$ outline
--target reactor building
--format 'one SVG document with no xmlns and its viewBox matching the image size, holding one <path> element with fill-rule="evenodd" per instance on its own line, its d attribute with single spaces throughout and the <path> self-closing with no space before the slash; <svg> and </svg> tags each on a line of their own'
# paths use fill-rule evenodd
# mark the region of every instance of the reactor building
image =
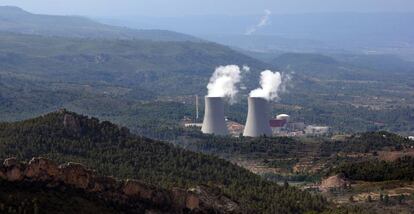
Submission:
<svg viewBox="0 0 414 214">
<path fill-rule="evenodd" d="M 269 124 L 269 114 L 270 116 L 269 102 L 265 98 L 259 97 L 248 97 L 248 113 L 245 127 L 244 131 L 243 136 L 250 137 L 257 137 L 265 135 L 268 136 L 272 136 L 272 131 Z"/>
<path fill-rule="evenodd" d="M 228 131 L 225 119 L 224 110 L 224 102 L 223 97 L 210 97 L 206 96 L 205 99 L 205 109 L 204 118 L 201 131 L 205 134 L 224 135 L 228 135 Z"/>
</svg>

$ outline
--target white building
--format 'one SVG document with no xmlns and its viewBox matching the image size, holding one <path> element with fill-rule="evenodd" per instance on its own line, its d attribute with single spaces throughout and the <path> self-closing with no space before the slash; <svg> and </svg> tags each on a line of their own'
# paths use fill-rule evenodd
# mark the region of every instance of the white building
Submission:
<svg viewBox="0 0 414 214">
<path fill-rule="evenodd" d="M 323 126 L 318 126 L 310 125 L 305 128 L 305 134 L 312 135 L 321 135 L 325 134 L 329 132 L 329 127 Z"/>
</svg>

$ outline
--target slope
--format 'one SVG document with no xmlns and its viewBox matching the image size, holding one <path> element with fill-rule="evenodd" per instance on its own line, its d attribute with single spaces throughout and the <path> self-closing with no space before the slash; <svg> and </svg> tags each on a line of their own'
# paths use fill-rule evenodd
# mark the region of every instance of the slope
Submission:
<svg viewBox="0 0 414 214">
<path fill-rule="evenodd" d="M 95 38 L 118 39 L 142 39 L 160 41 L 201 41 L 201 40 L 191 36 L 166 30 L 136 30 L 120 27 L 105 25 L 83 17 L 75 16 L 66 16 L 48 15 L 32 14 L 20 8 L 11 6 L 0 6 L 0 31 L 37 35 L 52 36 L 58 36 L 82 38 Z"/>
<path fill-rule="evenodd" d="M 27 118 L 20 113 L 28 116 L 53 110 L 63 106 L 82 112 L 89 111 L 84 106 L 87 101 L 94 100 L 100 106 L 106 106 L 112 103 L 130 103 L 139 100 L 150 100 L 162 95 L 182 95 L 205 94 L 205 86 L 216 66 L 229 64 L 248 65 L 252 68 L 251 76 L 257 75 L 256 70 L 266 68 L 266 64 L 234 51 L 229 48 L 212 43 L 190 42 L 174 42 L 139 40 L 82 39 L 76 38 L 50 37 L 5 33 L 0 33 L 0 98 L 6 101 L 0 104 L 2 118 L 9 120 Z M 114 112 L 103 111 L 92 112 L 88 114 L 102 113 L 111 114 Z M 125 110 L 122 106 L 115 106 L 117 111 Z M 80 108 L 73 108 L 74 104 Z"/>
<path fill-rule="evenodd" d="M 21 122 L 0 124 L 0 158 L 15 156 L 25 161 L 34 156 L 43 156 L 59 162 L 77 161 L 96 169 L 106 175 L 114 175 L 121 178 L 136 178 L 163 187 L 180 186 L 184 187 L 204 184 L 219 188 L 241 204 L 246 212 L 279 213 L 301 213 L 307 210 L 321 210 L 324 206 L 324 200 L 318 196 L 313 196 L 307 192 L 303 192 L 291 187 L 281 187 L 271 182 L 266 181 L 255 175 L 222 159 L 191 152 L 176 148 L 171 145 L 130 134 L 127 128 L 120 128 L 108 122 L 100 122 L 96 119 L 78 115 L 63 110 L 37 118 Z"/>
</svg>

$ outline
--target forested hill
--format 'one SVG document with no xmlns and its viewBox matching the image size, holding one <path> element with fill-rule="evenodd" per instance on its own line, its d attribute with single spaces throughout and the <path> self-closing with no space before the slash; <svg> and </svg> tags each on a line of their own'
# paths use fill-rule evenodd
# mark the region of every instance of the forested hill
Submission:
<svg viewBox="0 0 414 214">
<path fill-rule="evenodd" d="M 137 30 L 121 27 L 106 25 L 99 23 L 87 18 L 76 16 L 67 16 L 47 15 L 33 14 L 23 10 L 21 8 L 9 6 L 0 6 L 0 31 L 37 35 L 52 36 L 58 36 L 82 38 L 95 38 L 118 39 L 140 39 L 160 41 L 200 41 L 202 40 L 192 36 L 165 30 Z"/>
<path fill-rule="evenodd" d="M 128 129 L 119 127 L 109 122 L 101 122 L 95 119 L 62 110 L 36 118 L 16 123 L 0 123 L 0 158 L 16 156 L 21 160 L 27 160 L 34 156 L 41 156 L 49 158 L 60 163 L 72 161 L 82 163 L 106 175 L 114 175 L 120 178 L 134 178 L 166 188 L 173 186 L 185 187 L 203 184 L 216 188 L 240 203 L 246 212 L 265 213 L 301 213 L 311 210 L 320 211 L 325 207 L 325 202 L 320 196 L 313 196 L 307 192 L 303 192 L 291 187 L 281 187 L 274 183 L 266 181 L 244 169 L 236 166 L 224 160 L 209 156 L 180 149 L 168 144 L 152 140 L 131 134 Z"/>
<path fill-rule="evenodd" d="M 137 100 L 147 100 L 156 98 L 163 95 L 170 95 L 175 96 L 184 95 L 205 94 L 206 84 L 217 66 L 230 64 L 247 65 L 251 67 L 250 77 L 252 88 L 256 87 L 259 70 L 269 68 L 266 64 L 232 50 L 227 47 L 212 43 L 190 42 L 175 42 L 140 40 L 119 40 L 51 37 L 6 33 L 0 33 L 0 120 L 16 120 L 23 119 L 59 108 L 64 107 L 81 112 L 98 115 L 106 114 L 119 115 L 119 112 L 125 111 L 125 106 L 118 104 L 136 103 Z M 93 111 L 85 107 L 91 100 L 94 104 Z M 101 108 L 111 105 L 115 106 L 109 110 Z"/>
</svg>

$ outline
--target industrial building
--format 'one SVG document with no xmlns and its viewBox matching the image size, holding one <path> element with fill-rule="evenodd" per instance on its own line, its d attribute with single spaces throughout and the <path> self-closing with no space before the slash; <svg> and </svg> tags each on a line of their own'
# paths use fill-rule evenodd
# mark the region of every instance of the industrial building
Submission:
<svg viewBox="0 0 414 214">
<path fill-rule="evenodd" d="M 272 136 L 272 131 L 269 124 L 269 120 L 270 110 L 269 103 L 266 99 L 258 97 L 248 97 L 248 111 L 246 123 L 244 131 L 243 136 L 251 137 L 268 136 Z"/>
<path fill-rule="evenodd" d="M 228 131 L 225 120 L 224 111 L 224 101 L 222 97 L 205 97 L 205 111 L 203 123 L 201 130 L 204 134 L 224 135 L 228 135 Z"/>
<path fill-rule="evenodd" d="M 306 127 L 305 130 L 304 129 L 306 135 L 323 135 L 328 133 L 329 131 L 329 127 L 323 126 L 318 126 L 310 125 Z"/>
<path fill-rule="evenodd" d="M 248 97 L 248 110 L 246 124 L 243 125 L 234 121 L 227 120 L 224 111 L 224 99 L 221 97 L 206 97 L 205 99 L 205 111 L 203 123 L 197 123 L 198 113 L 198 96 L 196 99 L 196 119 L 192 120 L 191 118 L 185 117 L 182 121 L 182 125 L 188 128 L 192 127 L 201 128 L 201 131 L 205 134 L 212 134 L 222 136 L 229 135 L 235 137 L 241 136 L 242 135 L 248 137 L 273 136 L 292 136 L 315 135 L 323 135 L 329 132 L 329 127 L 325 126 L 307 125 L 303 122 L 293 122 L 288 114 L 279 114 L 272 118 L 270 116 L 270 107 L 269 103 L 266 99 L 258 97 Z"/>
</svg>

